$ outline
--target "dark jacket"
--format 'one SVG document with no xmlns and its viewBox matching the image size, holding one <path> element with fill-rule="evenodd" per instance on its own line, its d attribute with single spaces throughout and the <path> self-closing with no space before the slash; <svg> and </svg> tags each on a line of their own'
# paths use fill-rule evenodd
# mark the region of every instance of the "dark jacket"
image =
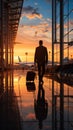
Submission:
<svg viewBox="0 0 73 130">
<path fill-rule="evenodd" d="M 47 65 L 48 61 L 48 55 L 47 48 L 43 46 L 40 46 L 36 48 L 34 60 L 35 63 L 41 63 L 39 64 L 46 63 Z"/>
</svg>

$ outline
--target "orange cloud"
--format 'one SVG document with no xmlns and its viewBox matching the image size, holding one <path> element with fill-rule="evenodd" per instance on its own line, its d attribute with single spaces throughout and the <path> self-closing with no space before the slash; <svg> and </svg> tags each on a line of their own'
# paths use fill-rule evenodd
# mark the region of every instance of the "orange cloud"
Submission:
<svg viewBox="0 0 73 130">
<path fill-rule="evenodd" d="M 27 14 L 29 15 L 26 14 L 25 16 L 30 19 L 38 18 L 41 19 L 42 17 L 42 15 L 40 14 L 36 14 L 32 13 L 34 14 Z"/>
<path fill-rule="evenodd" d="M 27 17 L 29 19 L 39 18 L 40 20 L 42 17 L 42 15 L 38 12 L 38 8 L 35 8 L 31 6 L 25 6 L 27 7 L 23 7 L 22 11 L 21 20 L 24 16 Z"/>
<path fill-rule="evenodd" d="M 48 38 L 50 42 L 51 41 L 51 37 L 52 29 L 50 28 L 52 28 L 51 24 L 51 20 L 49 19 L 47 19 L 47 21 L 43 19 L 42 19 L 40 23 L 37 25 L 25 25 L 27 24 L 21 25 L 19 26 L 18 35 L 17 36 L 19 37 L 20 35 L 22 39 L 23 36 L 23 38 L 27 37 L 25 38 L 31 39 L 35 39 L 35 35 L 37 38 L 38 39 L 39 38 L 43 39 L 42 38 L 48 41 Z M 37 32 L 36 34 L 34 33 Z M 18 38 L 17 38 L 17 39 L 18 39 Z"/>
</svg>

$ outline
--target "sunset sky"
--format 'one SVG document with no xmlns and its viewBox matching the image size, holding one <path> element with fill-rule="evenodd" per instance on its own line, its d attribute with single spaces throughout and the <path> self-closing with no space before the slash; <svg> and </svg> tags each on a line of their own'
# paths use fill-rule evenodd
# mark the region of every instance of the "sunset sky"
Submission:
<svg viewBox="0 0 73 130">
<path fill-rule="evenodd" d="M 44 44 L 47 48 L 48 50 L 48 54 L 50 50 L 51 52 L 51 26 L 52 18 L 51 20 L 52 14 L 51 16 L 52 11 L 51 4 L 50 0 L 42 0 L 44 1 L 38 0 L 40 1 L 36 0 L 25 0 L 23 4 L 22 12 L 20 20 L 20 22 L 17 34 L 16 40 L 16 44 L 14 46 L 14 61 L 17 62 L 18 62 L 18 57 L 19 55 L 22 61 L 26 61 L 26 57 L 25 53 L 28 52 L 27 62 L 28 61 L 33 61 L 34 59 L 34 57 L 35 47 L 39 45 L 38 42 L 41 38 L 44 42 Z"/>
<path fill-rule="evenodd" d="M 52 37 L 52 4 L 52 0 L 24 0 L 21 16 L 19 25 L 16 39 L 14 47 L 14 62 L 18 62 L 18 56 L 20 56 L 21 60 L 26 62 L 26 57 L 25 53 L 27 52 L 28 53 L 27 58 L 27 62 L 30 61 L 34 61 L 34 56 L 35 48 L 40 44 L 38 44 L 40 39 L 44 41 L 44 44 L 47 48 L 49 56 L 48 59 L 51 60 L 52 54 Z M 72 30 L 73 30 L 73 0 L 70 0 L 69 7 L 69 24 L 67 18 L 64 22 L 64 33 L 65 35 L 68 31 L 68 23 L 69 25 L 69 31 Z M 68 5 L 67 1 L 64 6 L 64 12 L 66 18 L 68 11 Z M 69 58 L 72 58 L 73 56 L 73 47 L 72 45 L 69 49 Z M 73 39 L 73 31 L 71 31 L 69 37 L 69 41 L 72 41 Z M 64 57 L 67 57 L 68 55 L 68 50 L 66 49 L 64 51 Z M 56 57 L 59 57 L 56 53 L 55 57 L 55 59 L 57 59 Z M 68 37 L 65 37 L 65 40 L 68 40 Z M 57 23 L 57 27 L 59 24 L 60 23 Z M 58 32 L 58 34 L 57 37 L 59 34 Z M 57 51 L 59 50 L 58 48 Z M 64 47 L 66 48 L 66 46 Z M 50 51 L 51 53 L 49 53 Z M 56 52 L 56 49 L 55 50 Z"/>
</svg>

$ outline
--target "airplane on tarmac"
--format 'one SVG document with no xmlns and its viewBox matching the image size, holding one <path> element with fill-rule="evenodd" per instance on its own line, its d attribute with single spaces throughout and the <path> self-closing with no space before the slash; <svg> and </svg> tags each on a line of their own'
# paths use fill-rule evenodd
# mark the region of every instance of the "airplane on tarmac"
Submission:
<svg viewBox="0 0 73 130">
<path fill-rule="evenodd" d="M 20 61 L 15 63 L 22 67 L 26 67 L 25 68 L 27 67 L 30 68 L 34 66 L 34 62 L 23 62 L 19 56 L 18 57 L 18 61 Z"/>
</svg>

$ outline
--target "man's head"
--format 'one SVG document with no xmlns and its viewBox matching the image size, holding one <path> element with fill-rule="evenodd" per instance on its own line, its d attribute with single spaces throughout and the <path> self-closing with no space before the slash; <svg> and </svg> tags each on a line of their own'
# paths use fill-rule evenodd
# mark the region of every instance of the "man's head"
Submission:
<svg viewBox="0 0 73 130">
<path fill-rule="evenodd" d="M 43 41 L 41 40 L 39 40 L 39 45 L 42 46 L 43 45 Z"/>
</svg>

